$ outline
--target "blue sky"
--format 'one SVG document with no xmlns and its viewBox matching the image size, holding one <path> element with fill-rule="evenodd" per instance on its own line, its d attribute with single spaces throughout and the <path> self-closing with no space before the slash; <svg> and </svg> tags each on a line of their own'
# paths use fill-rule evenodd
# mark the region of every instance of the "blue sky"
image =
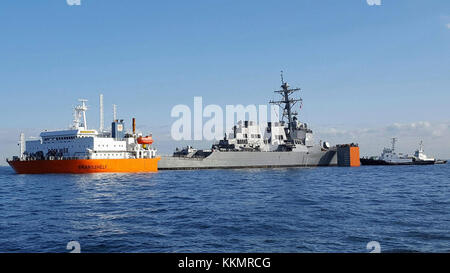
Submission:
<svg viewBox="0 0 450 273">
<path fill-rule="evenodd" d="M 412 150 L 419 137 L 426 138 L 431 151 L 442 157 L 450 157 L 450 1 L 444 0 L 382 0 L 382 6 L 369 6 L 365 0 L 227 1 L 167 1 L 81 0 L 81 6 L 68 6 L 65 0 L 32 1 L 20 0 L 5 0 L 0 6 L 0 109 L 3 119 L 0 125 L 0 153 L 3 158 L 16 152 L 17 133 L 21 131 L 37 135 L 41 129 L 54 129 L 67 127 L 72 119 L 72 108 L 78 98 L 88 98 L 91 109 L 88 113 L 89 123 L 98 126 L 98 93 L 104 93 L 107 122 L 111 119 L 111 104 L 118 104 L 119 116 L 127 120 L 135 116 L 141 126 L 160 135 L 168 152 L 177 145 L 162 138 L 169 133 L 172 122 L 170 111 L 175 104 L 193 105 L 193 96 L 202 96 L 204 104 L 264 104 L 273 97 L 272 91 L 280 86 L 279 71 L 284 70 L 286 80 L 293 86 L 301 87 L 304 104 L 300 118 L 310 124 L 321 137 L 340 142 L 361 137 L 366 152 L 377 152 L 392 136 L 405 134 L 402 148 Z M 361 129 L 365 132 L 377 131 L 376 135 L 362 136 Z M 421 124 L 425 131 L 414 131 L 415 124 Z"/>
</svg>

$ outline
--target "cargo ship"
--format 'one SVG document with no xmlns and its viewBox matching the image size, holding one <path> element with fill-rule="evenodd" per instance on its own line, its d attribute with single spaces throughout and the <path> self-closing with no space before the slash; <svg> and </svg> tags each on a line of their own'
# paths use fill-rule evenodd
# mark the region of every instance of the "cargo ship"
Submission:
<svg viewBox="0 0 450 273">
<path fill-rule="evenodd" d="M 7 160 L 8 164 L 19 174 L 69 173 L 94 173 L 157 172 L 157 166 L 160 159 L 156 154 L 156 149 L 152 148 L 153 140 L 151 134 L 145 135 L 136 132 L 136 119 L 132 118 L 132 132 L 126 132 L 124 121 L 116 118 L 116 111 L 114 106 L 114 117 L 109 131 L 103 129 L 103 96 L 100 94 L 100 126 L 99 130 L 88 128 L 86 117 L 87 108 L 86 104 L 87 100 L 80 99 L 80 104 L 74 108 L 74 117 L 73 124 L 68 130 L 44 131 L 40 134 L 40 139 L 26 141 L 23 132 L 20 137 L 20 155 Z"/>
<path fill-rule="evenodd" d="M 291 88 L 281 74 L 281 90 L 273 91 L 281 96 L 281 100 L 269 102 L 281 106 L 283 115 L 279 121 L 260 125 L 253 121 L 240 121 L 232 128 L 232 132 L 227 135 L 217 143 L 212 145 L 211 149 L 203 150 L 197 150 L 190 146 L 176 150 L 172 155 L 161 156 L 161 160 L 158 165 L 158 169 L 163 170 L 198 169 L 231 168 L 268 168 L 291 167 L 338 166 L 360 166 L 359 149 L 358 144 L 348 144 L 332 146 L 327 141 L 314 142 L 313 132 L 307 124 L 299 121 L 294 106 L 298 102 L 302 102 L 302 98 L 295 98 L 291 96 L 294 92 L 299 92 L 301 88 Z"/>
</svg>

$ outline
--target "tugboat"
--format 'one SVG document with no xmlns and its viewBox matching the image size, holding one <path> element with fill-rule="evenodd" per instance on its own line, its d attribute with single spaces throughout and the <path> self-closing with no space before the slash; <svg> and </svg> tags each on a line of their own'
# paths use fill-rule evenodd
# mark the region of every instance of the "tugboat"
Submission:
<svg viewBox="0 0 450 273">
<path fill-rule="evenodd" d="M 392 144 L 391 148 L 384 148 L 382 153 L 381 156 L 377 157 L 376 156 L 368 158 L 364 157 L 360 159 L 361 164 L 364 165 L 412 165 L 415 163 L 413 157 L 408 157 L 408 155 L 404 155 L 401 153 L 396 153 L 395 149 L 395 145 L 397 141 L 397 139 L 396 138 L 392 138 Z"/>
<path fill-rule="evenodd" d="M 380 157 L 374 156 L 369 158 L 365 157 L 361 158 L 360 161 L 362 165 L 424 165 L 441 164 L 445 164 L 448 162 L 445 160 L 437 160 L 433 158 L 428 157 L 424 152 L 423 148 L 423 144 L 422 140 L 419 144 L 419 148 L 415 152 L 413 156 L 404 155 L 400 153 L 397 154 L 395 151 L 395 144 L 397 140 L 396 138 L 392 138 L 392 148 L 384 148 L 383 152 Z"/>
<path fill-rule="evenodd" d="M 413 159 L 414 163 L 418 165 L 427 164 L 434 164 L 436 163 L 436 159 L 434 158 L 430 158 L 426 155 L 424 154 L 423 147 L 423 141 L 420 141 L 419 145 L 419 149 L 415 151 L 415 153 Z"/>
</svg>

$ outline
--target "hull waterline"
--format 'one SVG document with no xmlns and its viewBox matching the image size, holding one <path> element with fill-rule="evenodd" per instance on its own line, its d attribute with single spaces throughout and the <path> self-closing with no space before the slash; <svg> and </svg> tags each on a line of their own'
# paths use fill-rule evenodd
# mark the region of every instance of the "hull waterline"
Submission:
<svg viewBox="0 0 450 273">
<path fill-rule="evenodd" d="M 161 156 L 161 161 L 158 165 L 158 170 L 177 170 L 200 169 L 228 169 L 251 168 L 274 168 L 297 167 L 335 166 L 338 166 L 336 151 L 328 151 L 326 152 L 309 153 L 297 152 L 215 152 L 211 155 L 205 158 L 190 158 L 171 156 Z"/>
<path fill-rule="evenodd" d="M 62 160 L 50 160 L 8 161 L 9 165 L 19 174 L 35 174 L 58 173 L 69 173 L 73 174 L 94 173 L 129 173 L 152 172 L 158 172 L 158 161 L 161 159 L 158 157 L 156 158 L 128 159 L 84 159 Z"/>
</svg>

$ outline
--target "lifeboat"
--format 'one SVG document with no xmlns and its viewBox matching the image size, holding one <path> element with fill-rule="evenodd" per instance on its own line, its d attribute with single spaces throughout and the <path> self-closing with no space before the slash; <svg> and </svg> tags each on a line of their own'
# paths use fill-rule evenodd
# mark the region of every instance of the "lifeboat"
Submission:
<svg viewBox="0 0 450 273">
<path fill-rule="evenodd" d="M 143 136 L 137 138 L 138 145 L 139 144 L 152 144 L 153 142 L 152 136 L 148 136 L 142 137 Z"/>
</svg>

